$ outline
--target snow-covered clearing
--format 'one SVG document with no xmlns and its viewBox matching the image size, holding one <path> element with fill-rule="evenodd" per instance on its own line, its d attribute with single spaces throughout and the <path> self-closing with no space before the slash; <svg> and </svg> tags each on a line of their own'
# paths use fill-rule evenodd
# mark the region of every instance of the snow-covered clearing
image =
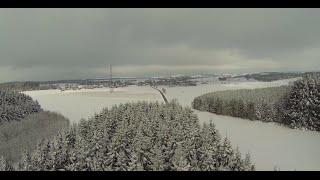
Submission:
<svg viewBox="0 0 320 180">
<path fill-rule="evenodd" d="M 58 90 L 52 90 L 30 91 L 24 92 L 39 102 L 42 108 L 46 110 L 54 111 L 58 112 L 62 114 L 71 120 L 71 122 L 78 122 L 82 118 L 87 118 L 91 116 L 95 113 L 99 113 L 103 108 L 108 107 L 112 107 L 112 105 L 117 104 L 129 102 L 142 101 L 151 101 L 162 100 L 161 94 L 150 87 L 143 87 L 131 86 L 124 88 L 116 88 L 111 94 L 109 89 L 107 88 L 91 89 L 73 90 L 62 91 Z"/>
<path fill-rule="evenodd" d="M 318 155 L 320 151 L 320 133 L 316 132 L 305 132 L 300 130 L 296 130 L 270 123 L 265 123 L 224 116 L 220 116 L 205 112 L 200 112 L 195 110 L 199 117 L 201 123 L 212 120 L 221 134 L 231 139 L 233 145 L 238 146 L 243 154 L 250 151 L 253 161 L 256 164 L 257 170 L 272 170 L 276 166 L 282 170 L 320 170 L 320 156 Z M 71 121 L 76 122 L 81 118 L 85 118 L 99 112 L 103 107 L 110 107 L 114 104 L 144 100 L 149 101 L 163 101 L 161 95 L 155 90 L 150 87 L 143 87 L 132 86 L 124 88 L 117 88 L 111 95 L 108 89 L 95 89 L 89 90 L 67 91 L 61 92 L 58 90 L 35 91 L 25 92 L 38 101 L 44 109 L 59 112 L 68 117 Z M 258 88 L 285 85 L 294 80 L 283 80 L 271 82 L 229 82 L 224 84 L 219 82 L 215 84 L 207 84 L 190 87 L 164 87 L 166 90 L 166 95 L 168 99 L 177 99 L 183 106 L 190 106 L 194 97 L 210 92 L 229 89 Z"/>
</svg>

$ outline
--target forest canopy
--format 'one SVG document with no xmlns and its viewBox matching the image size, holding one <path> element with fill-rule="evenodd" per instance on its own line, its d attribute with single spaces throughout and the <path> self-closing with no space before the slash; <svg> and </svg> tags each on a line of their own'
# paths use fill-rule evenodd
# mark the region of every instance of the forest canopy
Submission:
<svg viewBox="0 0 320 180">
<path fill-rule="evenodd" d="M 293 128 L 299 128 L 320 131 L 320 81 L 319 74 L 307 74 L 300 80 L 295 81 L 293 85 L 258 89 L 246 89 L 215 92 L 202 95 L 195 98 L 192 103 L 192 107 L 195 109 L 223 115 L 226 115 L 254 120 L 260 120 L 266 122 L 277 122 Z"/>
<path fill-rule="evenodd" d="M 7 91 L 0 90 L 0 124 L 3 122 L 7 122 L 15 120 L 18 121 L 33 113 L 36 113 L 42 111 L 42 110 L 38 102 L 33 100 L 31 97 L 22 93 L 6 90 Z"/>
<path fill-rule="evenodd" d="M 23 152 L 26 150 L 30 152 L 34 150 L 39 142 L 44 139 L 48 139 L 69 126 L 69 120 L 59 114 L 51 112 L 43 111 L 38 102 L 33 100 L 30 96 L 18 92 L 7 90 L 1 90 L 0 93 L 0 158 L 0 164 L 2 162 L 11 165 L 5 168 L 10 167 L 20 159 Z"/>
<path fill-rule="evenodd" d="M 249 153 L 243 158 L 238 149 L 234 149 L 228 139 L 221 139 L 220 135 L 215 128 L 214 124 L 210 123 L 201 127 L 197 117 L 190 108 L 184 108 L 180 105 L 174 102 L 166 104 L 140 102 L 134 103 L 121 104 L 110 109 L 105 109 L 88 120 L 83 120 L 78 124 L 71 127 L 70 129 L 58 134 L 51 140 L 46 140 L 39 144 L 33 153 L 25 152 L 23 157 L 19 163 L 18 170 L 57 170 L 80 171 L 137 171 L 141 170 L 150 171 L 182 171 L 189 170 L 193 171 L 232 170 L 239 171 L 256 169 L 251 162 Z"/>
</svg>

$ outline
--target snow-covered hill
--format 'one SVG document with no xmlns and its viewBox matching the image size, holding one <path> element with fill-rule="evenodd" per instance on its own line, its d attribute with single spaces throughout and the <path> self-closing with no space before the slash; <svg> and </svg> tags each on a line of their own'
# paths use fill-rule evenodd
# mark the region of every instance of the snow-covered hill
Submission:
<svg viewBox="0 0 320 180">
<path fill-rule="evenodd" d="M 239 146 L 240 151 L 244 154 L 250 151 L 253 162 L 255 162 L 257 170 L 273 170 L 275 166 L 283 170 L 320 170 L 320 156 L 318 156 L 320 149 L 320 133 L 316 132 L 306 132 L 283 127 L 275 124 L 244 120 L 237 118 L 217 115 L 205 112 L 195 111 L 201 122 L 207 122 L 211 120 L 215 123 L 217 128 L 223 136 L 228 136 L 234 145 Z M 130 86 L 124 88 L 118 89 L 113 93 L 109 93 L 108 89 L 99 89 L 63 92 L 53 90 L 24 92 L 38 101 L 44 109 L 60 112 L 61 113 L 75 122 L 99 112 L 103 107 L 110 107 L 114 104 L 137 101 L 141 100 L 162 102 L 163 100 L 158 92 L 150 87 L 146 86 Z M 171 87 L 163 86 L 166 90 L 166 95 L 169 100 L 176 99 L 184 106 L 190 106 L 193 98 L 202 94 L 215 91 L 233 89 L 247 89 L 268 87 L 285 85 L 296 80 L 297 78 L 270 82 L 232 82 L 224 83 L 218 82 L 210 84 L 204 84 L 196 86 L 184 87 Z"/>
</svg>

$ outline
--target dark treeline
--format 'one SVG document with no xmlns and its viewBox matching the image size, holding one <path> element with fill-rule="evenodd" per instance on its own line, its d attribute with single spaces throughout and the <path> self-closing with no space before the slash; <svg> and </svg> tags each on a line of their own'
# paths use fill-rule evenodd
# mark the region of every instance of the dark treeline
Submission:
<svg viewBox="0 0 320 180">
<path fill-rule="evenodd" d="M 39 82 L 35 81 L 30 81 L 28 82 L 14 82 L 0 83 L 0 90 L 5 91 L 13 91 L 17 92 L 28 91 L 41 90 L 56 89 L 58 88 L 57 85 L 55 85 L 54 81 L 43 81 Z"/>
<path fill-rule="evenodd" d="M 29 96 L 21 93 L 10 91 L 6 91 L 0 90 L 0 124 L 4 122 L 7 122 L 15 120 L 20 120 L 24 118 L 30 114 L 42 111 L 40 105 Z"/>
<path fill-rule="evenodd" d="M 279 100 L 285 98 L 290 90 L 290 87 L 286 86 L 282 86 L 280 87 L 276 87 L 256 89 L 246 89 L 234 90 L 220 91 L 203 95 L 195 98 L 192 104 L 193 108 L 196 109 L 222 115 L 226 115 L 254 120 L 260 120 L 269 122 L 272 121 L 276 121 L 275 117 L 279 116 L 277 109 L 280 105 Z"/>
<path fill-rule="evenodd" d="M 40 83 L 38 82 L 10 82 L 6 83 L 1 83 L 0 86 L 0 90 L 5 91 L 16 91 L 20 92 L 21 91 L 36 90 L 40 90 Z"/>
<path fill-rule="evenodd" d="M 253 79 L 264 82 L 269 82 L 278 80 L 294 78 L 301 77 L 311 74 L 315 74 L 320 75 L 320 72 L 263 72 L 261 73 L 256 73 L 243 75 L 235 76 L 236 77 L 244 77 L 248 79 Z"/>
<path fill-rule="evenodd" d="M 301 77 L 308 73 L 309 72 L 304 73 L 296 72 L 287 72 L 289 73 L 283 72 L 265 72 L 263 73 L 259 73 L 249 74 L 237 76 L 235 77 L 244 77 L 248 79 L 254 79 L 258 81 L 267 82 L 275 81 L 278 80 L 294 78 Z"/>
<path fill-rule="evenodd" d="M 246 89 L 240 90 L 230 90 L 211 93 L 196 97 L 192 103 L 193 108 L 198 110 L 211 112 L 217 114 L 226 115 L 243 118 L 254 120 L 259 120 L 267 122 L 277 122 L 293 128 L 300 128 L 320 131 L 320 86 L 319 75 L 315 74 L 307 74 L 300 80 L 296 81 L 293 85 L 287 86 L 247 90 Z"/>
<path fill-rule="evenodd" d="M 210 123 L 201 127 L 197 118 L 190 108 L 184 108 L 173 101 L 167 104 L 140 102 L 123 104 L 106 109 L 88 120 L 82 120 L 77 124 L 57 135 L 51 140 L 45 140 L 39 143 L 35 151 L 30 153 L 26 150 L 17 168 L 13 168 L 4 158 L 0 159 L 0 167 L 9 170 L 32 170 L 39 171 L 56 170 L 79 171 L 107 170 L 118 171 L 136 171 L 140 170 L 153 171 L 163 171 L 206 170 L 210 171 L 219 170 L 232 170 L 239 171 L 256 169 L 251 163 L 249 153 L 243 159 L 238 149 L 234 150 L 227 138 L 222 140 L 214 125 Z"/>
</svg>

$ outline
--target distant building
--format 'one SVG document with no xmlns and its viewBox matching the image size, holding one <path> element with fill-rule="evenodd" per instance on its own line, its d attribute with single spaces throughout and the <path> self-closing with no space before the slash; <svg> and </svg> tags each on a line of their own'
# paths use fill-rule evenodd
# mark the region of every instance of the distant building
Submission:
<svg viewBox="0 0 320 180">
<path fill-rule="evenodd" d="M 228 79 L 225 77 L 219 77 L 219 79 L 218 77 L 219 81 L 226 81 Z"/>
<path fill-rule="evenodd" d="M 220 81 L 225 81 L 232 78 L 232 76 L 230 75 L 224 75 L 220 77 L 218 77 L 219 82 Z"/>
</svg>

